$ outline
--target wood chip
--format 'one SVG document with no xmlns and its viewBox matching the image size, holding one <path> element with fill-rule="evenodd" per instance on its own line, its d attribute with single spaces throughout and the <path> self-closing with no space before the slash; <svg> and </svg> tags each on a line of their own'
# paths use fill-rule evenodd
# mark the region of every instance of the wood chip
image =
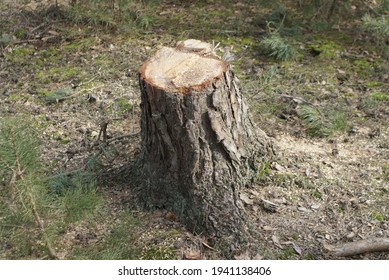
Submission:
<svg viewBox="0 0 389 280">
<path fill-rule="evenodd" d="M 276 212 L 278 207 L 279 206 L 274 203 L 268 200 L 262 199 L 261 198 L 262 204 L 262 206 L 267 210 L 272 212 Z"/>
<path fill-rule="evenodd" d="M 272 162 L 274 163 L 271 163 L 270 168 L 271 166 L 271 169 L 282 172 L 285 171 L 285 168 L 276 162 Z"/>
<path fill-rule="evenodd" d="M 254 202 L 253 200 L 249 198 L 249 196 L 245 193 L 240 193 L 240 198 L 244 203 L 248 205 L 252 205 Z"/>
<path fill-rule="evenodd" d="M 259 254 L 258 254 L 256 255 L 251 259 L 254 260 L 261 260 L 265 258 L 261 255 Z"/>
<path fill-rule="evenodd" d="M 235 255 L 234 258 L 234 259 L 239 260 L 249 260 L 251 259 L 249 254 L 246 250 L 246 252 L 244 252 L 239 255 Z"/>
<path fill-rule="evenodd" d="M 273 235 L 272 238 L 273 244 L 277 247 L 282 249 L 284 247 L 280 244 L 279 237 L 277 235 Z"/>
<path fill-rule="evenodd" d="M 311 209 L 316 210 L 320 208 L 320 205 L 316 204 L 312 204 L 311 207 Z"/>
<path fill-rule="evenodd" d="M 184 255 L 184 259 L 189 260 L 201 260 L 201 256 L 200 252 L 196 251 L 188 251 L 190 252 L 185 252 Z"/>
<path fill-rule="evenodd" d="M 263 230 L 267 231 L 271 231 L 275 229 L 269 226 L 265 226 L 264 225 Z"/>
<path fill-rule="evenodd" d="M 302 249 L 294 243 L 292 243 L 292 246 L 295 252 L 299 255 L 303 254 L 302 253 Z"/>
</svg>

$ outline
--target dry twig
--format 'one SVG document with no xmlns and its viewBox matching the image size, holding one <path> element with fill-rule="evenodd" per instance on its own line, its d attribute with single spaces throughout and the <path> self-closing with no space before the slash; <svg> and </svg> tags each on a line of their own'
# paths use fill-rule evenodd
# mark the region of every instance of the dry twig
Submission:
<svg viewBox="0 0 389 280">
<path fill-rule="evenodd" d="M 389 251 L 389 238 L 373 238 L 369 239 L 357 241 L 340 245 L 336 247 L 331 247 L 327 246 L 327 249 L 335 254 L 335 256 L 342 257 L 347 257 L 367 253 Z"/>
</svg>

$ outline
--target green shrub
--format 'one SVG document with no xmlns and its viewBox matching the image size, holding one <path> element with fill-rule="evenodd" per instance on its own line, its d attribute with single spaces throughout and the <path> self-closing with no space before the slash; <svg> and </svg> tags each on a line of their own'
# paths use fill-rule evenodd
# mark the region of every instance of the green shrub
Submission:
<svg viewBox="0 0 389 280">
<path fill-rule="evenodd" d="M 378 18 L 374 18 L 369 15 L 365 15 L 362 19 L 362 28 L 367 31 L 371 32 L 376 36 L 383 36 L 384 38 L 389 36 L 389 16 L 382 16 Z"/>
<path fill-rule="evenodd" d="M 305 124 L 306 125 L 308 134 L 312 136 L 327 137 L 332 135 L 338 131 L 344 131 L 348 129 L 349 125 L 347 119 L 347 114 L 339 109 L 330 109 L 324 110 L 324 113 L 318 109 L 308 105 L 302 105 L 298 110 L 298 114 Z"/>
<path fill-rule="evenodd" d="M 386 58 L 389 58 L 389 49 L 388 45 L 389 37 L 389 15 L 378 17 L 380 18 L 374 18 L 369 15 L 365 15 L 362 19 L 362 26 L 361 24 L 362 29 L 369 32 L 378 48 L 379 52 Z"/>
<path fill-rule="evenodd" d="M 302 118 L 308 129 L 308 133 L 314 136 L 322 135 L 322 131 L 324 126 L 324 120 L 323 116 L 320 111 L 315 108 L 311 106 L 305 105 L 304 105 L 299 108 L 298 112 L 300 117 Z"/>
<path fill-rule="evenodd" d="M 285 39 L 280 36 L 278 32 L 275 32 L 264 38 L 261 42 L 261 46 L 263 47 L 265 53 L 272 57 L 276 58 L 278 60 L 291 60 L 296 58 L 297 54 L 297 52 L 295 48 Z"/>
</svg>

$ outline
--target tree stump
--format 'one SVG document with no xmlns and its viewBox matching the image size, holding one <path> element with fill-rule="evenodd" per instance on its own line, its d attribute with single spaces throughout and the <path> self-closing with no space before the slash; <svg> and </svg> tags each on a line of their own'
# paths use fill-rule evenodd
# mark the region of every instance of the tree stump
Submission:
<svg viewBox="0 0 389 280">
<path fill-rule="evenodd" d="M 248 229 L 248 220 L 243 203 L 240 198 L 240 190 L 249 185 L 261 166 L 273 153 L 271 142 L 264 132 L 258 129 L 253 122 L 238 86 L 238 80 L 228 64 L 213 53 L 211 45 L 197 40 L 188 40 L 177 44 L 176 48 L 163 47 L 141 67 L 139 77 L 141 92 L 141 151 L 136 165 L 142 197 L 148 207 L 161 207 L 173 211 L 187 227 L 195 232 L 228 239 L 244 241 L 250 235 Z"/>
</svg>

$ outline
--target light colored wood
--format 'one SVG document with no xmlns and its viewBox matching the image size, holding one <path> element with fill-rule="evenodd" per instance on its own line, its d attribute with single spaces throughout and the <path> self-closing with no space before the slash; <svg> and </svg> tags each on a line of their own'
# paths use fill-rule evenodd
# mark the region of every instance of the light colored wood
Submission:
<svg viewBox="0 0 389 280">
<path fill-rule="evenodd" d="M 179 42 L 176 48 L 164 47 L 159 50 L 151 59 L 144 64 L 140 71 L 141 77 L 149 84 L 159 89 L 170 92 L 182 93 L 186 93 L 193 90 L 200 91 L 210 85 L 216 80 L 221 79 L 227 68 L 227 64 L 213 55 L 211 45 L 197 40 L 188 40 L 183 42 Z"/>
<path fill-rule="evenodd" d="M 332 252 L 339 257 L 347 257 L 362 254 L 368 253 L 377 252 L 389 251 L 389 238 L 373 238 L 371 239 L 361 240 L 349 243 L 342 244 L 335 247 L 331 246 L 327 246 L 327 249 Z"/>
<path fill-rule="evenodd" d="M 350 256 L 367 253 L 385 251 L 389 251 L 389 239 L 387 238 L 371 238 L 373 239 L 362 240 L 350 243 L 344 244 L 336 248 L 335 253 L 338 256 Z"/>
</svg>

